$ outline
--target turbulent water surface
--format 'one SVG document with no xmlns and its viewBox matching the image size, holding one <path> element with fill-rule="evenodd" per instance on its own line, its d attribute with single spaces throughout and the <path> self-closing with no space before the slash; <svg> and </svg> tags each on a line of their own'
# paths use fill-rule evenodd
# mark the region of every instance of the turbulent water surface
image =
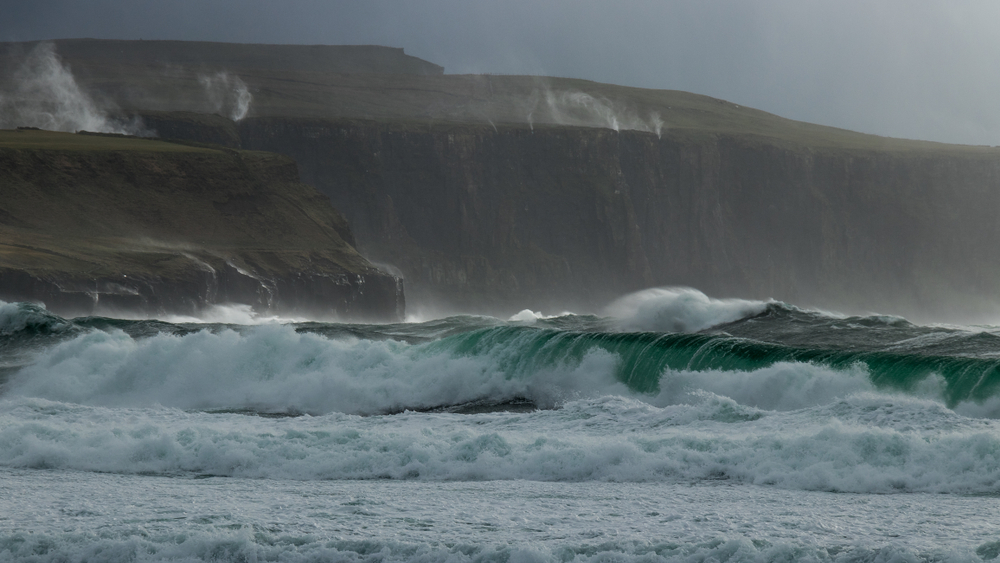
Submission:
<svg viewBox="0 0 1000 563">
<path fill-rule="evenodd" d="M 33 304 L 0 303 L 0 560 L 49 561 L 940 561 L 992 560 L 1000 553 L 1000 328 L 921 326 L 887 316 L 846 317 L 799 309 L 782 303 L 710 299 L 694 290 L 658 289 L 625 297 L 608 307 L 606 316 L 519 314 L 509 320 L 469 316 L 388 326 L 304 322 L 240 324 L 98 318 L 62 319 Z"/>
</svg>

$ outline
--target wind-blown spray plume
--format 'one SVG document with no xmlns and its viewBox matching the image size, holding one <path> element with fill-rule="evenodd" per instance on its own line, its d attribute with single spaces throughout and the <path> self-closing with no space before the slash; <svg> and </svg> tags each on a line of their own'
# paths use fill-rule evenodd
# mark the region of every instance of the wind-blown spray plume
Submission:
<svg viewBox="0 0 1000 563">
<path fill-rule="evenodd" d="M 651 125 L 658 138 L 661 138 L 662 134 L 662 130 L 665 123 L 658 111 L 651 112 L 649 122 Z"/>
<path fill-rule="evenodd" d="M 598 98 L 584 92 L 574 91 L 553 91 L 546 88 L 542 97 L 532 94 L 532 100 L 544 99 L 544 108 L 552 122 L 561 125 L 569 125 L 608 128 L 616 131 L 631 130 L 655 133 L 659 137 L 662 132 L 664 122 L 658 112 L 652 112 L 647 120 L 643 118 L 633 109 L 623 106 L 605 98 Z M 528 122 L 532 121 L 538 102 L 534 102 L 528 115 Z"/>
<path fill-rule="evenodd" d="M 218 72 L 213 76 L 201 75 L 198 79 L 204 89 L 215 112 L 225 114 L 236 122 L 247 116 L 252 100 L 252 96 L 246 84 L 237 76 L 231 75 L 226 72 Z"/>
<path fill-rule="evenodd" d="M 123 124 L 109 117 L 78 85 L 69 69 L 63 65 L 51 43 L 41 43 L 30 52 L 12 78 L 10 91 L 0 93 L 0 127 L 7 128 L 26 126 L 56 131 L 75 132 L 81 130 L 112 133 L 140 134 L 144 132 L 140 123 Z"/>
</svg>

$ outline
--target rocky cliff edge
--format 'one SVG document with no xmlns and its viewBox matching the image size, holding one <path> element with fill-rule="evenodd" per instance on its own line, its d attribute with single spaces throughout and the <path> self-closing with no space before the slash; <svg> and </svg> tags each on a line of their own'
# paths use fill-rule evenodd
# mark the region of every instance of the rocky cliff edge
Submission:
<svg viewBox="0 0 1000 563">
<path fill-rule="evenodd" d="M 367 320 L 398 320 L 404 315 L 403 281 L 374 267 L 354 249 L 351 229 L 325 196 L 299 181 L 296 164 L 290 158 L 274 154 L 116 136 L 58 133 L 25 129 L 0 131 L 0 176 L 4 196 L 0 201 L 0 299 L 7 301 L 40 301 L 61 315 L 110 314 L 196 314 L 210 305 L 229 303 L 250 304 L 257 312 L 290 316 Z"/>
</svg>

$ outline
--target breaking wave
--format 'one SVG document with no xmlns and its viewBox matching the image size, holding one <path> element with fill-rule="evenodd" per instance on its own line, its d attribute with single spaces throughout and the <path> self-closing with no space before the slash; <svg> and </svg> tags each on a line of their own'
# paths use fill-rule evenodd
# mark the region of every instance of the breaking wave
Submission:
<svg viewBox="0 0 1000 563">
<path fill-rule="evenodd" d="M 765 302 L 734 299 L 712 299 L 696 289 L 677 287 L 670 288 L 653 288 L 634 293 L 616 300 L 606 308 L 606 314 L 619 319 L 622 330 L 635 331 L 678 332 L 695 332 L 762 313 L 769 304 Z"/>
<path fill-rule="evenodd" d="M 0 304 L 0 377 L 0 467 L 49 468 L 124 474 L 196 475 L 291 479 L 390 479 L 444 481 L 516 480 L 678 483 L 723 480 L 802 490 L 1000 494 L 1000 432 L 996 342 L 992 329 L 917 326 L 893 316 L 847 317 L 802 310 L 782 303 L 709 299 L 695 290 L 663 289 L 632 295 L 609 307 L 610 316 L 520 314 L 508 321 L 487 317 L 458 317 L 408 324 L 265 323 L 255 326 L 99 318 L 63 319 L 34 304 Z"/>
</svg>

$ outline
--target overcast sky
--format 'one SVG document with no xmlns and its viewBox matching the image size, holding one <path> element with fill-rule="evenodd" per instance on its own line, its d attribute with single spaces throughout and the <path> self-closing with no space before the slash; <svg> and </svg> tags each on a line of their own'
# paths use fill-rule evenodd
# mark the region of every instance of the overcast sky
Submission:
<svg viewBox="0 0 1000 563">
<path fill-rule="evenodd" d="M 791 118 L 883 135 L 961 143 L 1000 145 L 1000 0 L 607 0 L 415 0 L 411 1 L 225 0 L 0 0 L 0 40 L 9 41 L 82 37 L 125 39 L 170 39 L 273 43 L 389 45 L 444 66 L 448 73 L 486 72 L 566 76 L 633 86 L 684 90 L 717 97 Z"/>
</svg>

